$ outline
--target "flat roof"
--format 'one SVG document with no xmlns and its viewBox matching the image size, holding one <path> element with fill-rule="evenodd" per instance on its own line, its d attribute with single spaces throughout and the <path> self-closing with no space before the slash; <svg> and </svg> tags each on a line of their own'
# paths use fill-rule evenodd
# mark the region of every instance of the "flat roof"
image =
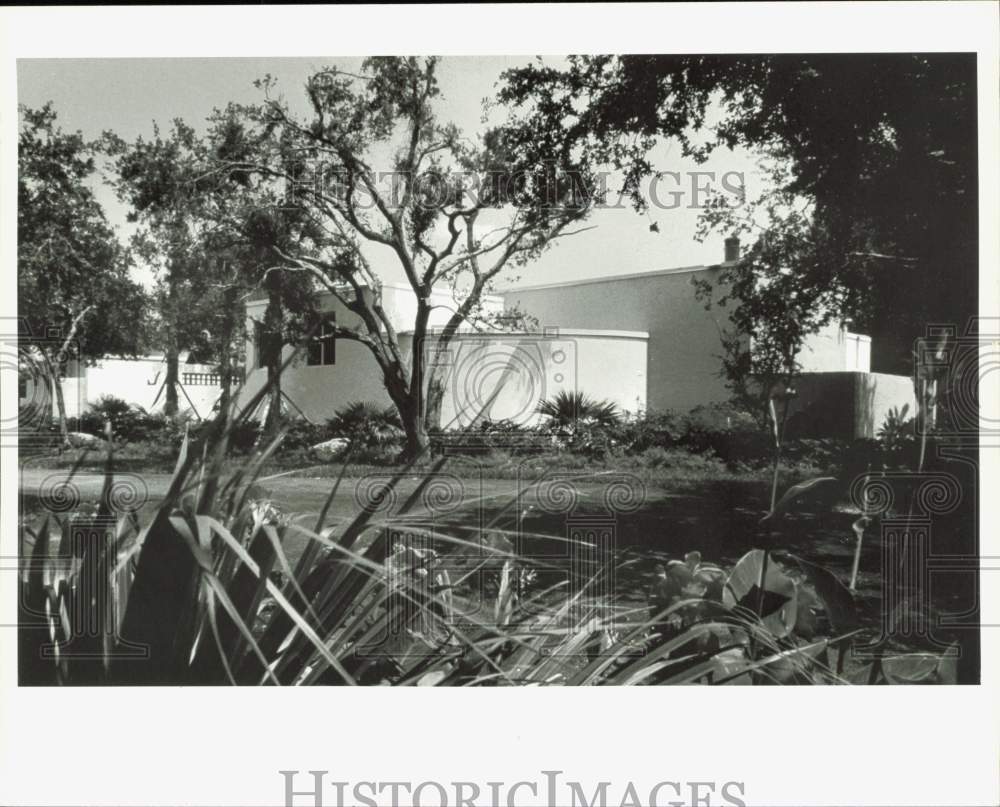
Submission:
<svg viewBox="0 0 1000 807">
<path fill-rule="evenodd" d="M 615 282 L 627 280 L 657 277 L 669 275 L 691 273 L 721 268 L 727 264 L 715 264 L 713 265 L 698 265 L 646 271 L 615 275 L 603 275 L 598 277 L 561 281 L 530 285 L 520 285 L 507 287 L 499 290 L 498 294 L 507 295 L 521 291 L 530 291 L 593 284 Z"/>
<path fill-rule="evenodd" d="M 414 293 L 412 287 L 406 282 L 385 281 L 382 285 L 386 288 Z M 267 303 L 268 298 L 265 293 L 263 296 L 246 299 L 246 307 L 259 307 Z M 502 302 L 503 292 L 481 294 L 480 301 L 487 301 Z M 436 297 L 445 297 L 454 300 L 450 289 L 441 288 L 432 289 L 432 294 Z M 335 296 L 327 289 L 319 289 L 317 295 L 321 298 Z M 367 288 L 369 284 L 361 283 L 362 288 Z"/>
<path fill-rule="evenodd" d="M 504 338 L 530 338 L 540 340 L 566 338 L 607 338 L 648 340 L 650 332 L 644 331 L 568 328 L 549 328 L 543 331 L 482 331 L 463 329 L 456 332 L 453 337 Z M 400 335 L 413 336 L 414 330 L 398 331 Z M 437 335 L 432 331 L 427 335 L 432 336 Z"/>
</svg>

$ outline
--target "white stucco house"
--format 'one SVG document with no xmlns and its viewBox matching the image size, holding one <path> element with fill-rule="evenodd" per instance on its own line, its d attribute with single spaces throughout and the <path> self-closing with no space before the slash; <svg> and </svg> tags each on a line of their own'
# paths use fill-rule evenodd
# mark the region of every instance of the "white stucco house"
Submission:
<svg viewBox="0 0 1000 807">
<path fill-rule="evenodd" d="M 529 333 L 465 328 L 454 337 L 442 369 L 445 387 L 441 427 L 463 427 L 481 418 L 508 419 L 527 425 L 538 421 L 537 404 L 561 391 L 581 391 L 595 398 L 609 400 L 625 413 L 670 409 L 681 412 L 730 398 L 720 374 L 721 333 L 728 325 L 724 309 L 707 309 L 696 297 L 692 278 L 713 279 L 727 263 L 681 267 L 508 288 L 481 301 L 484 314 L 524 313 L 538 323 Z M 803 371 L 791 413 L 804 432 L 827 436 L 873 436 L 891 407 L 915 406 L 910 377 L 871 373 L 871 338 L 834 324 L 808 339 L 799 358 Z M 283 404 L 290 415 L 321 423 L 356 400 L 390 405 L 379 369 L 365 344 L 322 334 L 292 362 L 282 377 Z M 72 365 L 63 383 L 67 414 L 73 417 L 109 394 L 154 412 L 162 408 L 165 364 L 162 354 L 129 359 L 108 358 L 89 365 Z M 200 418 L 210 414 L 221 392 L 214 367 L 181 362 L 179 406 Z M 246 376 L 236 401 L 245 406 L 267 381 L 257 338 L 267 302 L 260 299 L 247 302 Z M 411 351 L 417 300 L 408 284 L 385 282 L 382 288 L 383 307 L 397 333 L 404 356 Z M 455 306 L 450 290 L 438 290 L 432 295 L 431 334 L 445 324 Z M 330 294 L 320 297 L 320 309 L 329 322 L 350 328 L 360 323 Z M 728 240 L 724 259 L 738 259 L 738 245 Z M 32 397 L 31 378 L 20 385 L 22 402 Z"/>
<path fill-rule="evenodd" d="M 680 411 L 730 398 L 719 371 L 724 311 L 708 310 L 696 299 L 691 277 L 718 275 L 723 265 L 692 266 L 511 288 L 484 300 L 484 309 L 496 312 L 516 309 L 538 320 L 538 331 L 513 333 L 464 331 L 456 336 L 448 353 L 441 427 L 463 426 L 484 416 L 494 420 L 506 418 L 526 425 L 537 421 L 536 405 L 561 390 L 580 391 L 597 398 L 610 400 L 624 413 L 669 409 Z M 912 386 L 908 377 L 870 373 L 871 338 L 833 325 L 809 339 L 800 356 L 803 373 L 794 410 L 800 417 L 820 418 L 813 431 L 871 437 L 890 407 L 913 402 Z M 376 363 L 363 343 L 328 338 L 311 347 L 281 377 L 288 410 L 318 423 L 331 417 L 339 409 L 356 400 L 390 405 Z M 410 351 L 416 302 L 409 285 L 385 283 L 382 301 L 399 336 L 404 355 Z M 266 370 L 260 366 L 260 348 L 252 337 L 247 345 L 247 378 L 239 400 L 246 401 L 266 383 Z M 442 327 L 455 306 L 449 291 L 434 294 L 431 327 Z M 356 318 L 329 294 L 321 299 L 321 310 L 340 325 L 354 326 Z M 266 299 L 247 303 L 248 333 L 263 319 Z M 728 259 L 737 258 L 727 243 Z"/>
<path fill-rule="evenodd" d="M 648 334 L 643 331 L 583 328 L 546 329 L 537 333 L 464 330 L 454 336 L 442 367 L 446 389 L 441 422 L 444 428 L 464 426 L 483 417 L 514 420 L 520 423 L 535 422 L 537 403 L 561 390 L 591 389 L 613 399 L 624 411 L 644 409 Z M 303 350 L 282 376 L 282 391 L 288 411 L 320 423 L 351 402 L 366 401 L 388 406 L 391 402 L 383 385 L 381 373 L 368 348 L 357 341 L 320 338 L 311 349 Z M 382 289 L 383 305 L 389 315 L 404 355 L 411 353 L 416 302 L 409 285 L 385 283 Z M 266 369 L 261 366 L 258 340 L 252 337 L 247 345 L 247 378 L 238 400 L 242 406 L 266 384 Z M 433 329 L 444 327 L 455 304 L 449 291 L 434 294 L 429 339 L 435 339 Z M 357 318 L 330 294 L 320 298 L 321 311 L 341 326 L 354 327 Z M 266 299 L 247 303 L 248 334 L 254 334 L 263 318 Z M 501 314 L 505 309 L 505 296 L 495 295 L 484 299 L 483 309 Z M 288 358 L 294 349 L 286 346 L 283 357 Z"/>
</svg>

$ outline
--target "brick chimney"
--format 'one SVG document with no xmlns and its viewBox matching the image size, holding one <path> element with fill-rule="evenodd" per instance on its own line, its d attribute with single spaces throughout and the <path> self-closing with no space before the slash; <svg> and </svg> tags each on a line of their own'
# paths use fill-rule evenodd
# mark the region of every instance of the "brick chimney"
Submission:
<svg viewBox="0 0 1000 807">
<path fill-rule="evenodd" d="M 724 244 L 724 263 L 734 263 L 740 261 L 740 240 L 738 236 L 730 236 L 725 239 Z"/>
</svg>

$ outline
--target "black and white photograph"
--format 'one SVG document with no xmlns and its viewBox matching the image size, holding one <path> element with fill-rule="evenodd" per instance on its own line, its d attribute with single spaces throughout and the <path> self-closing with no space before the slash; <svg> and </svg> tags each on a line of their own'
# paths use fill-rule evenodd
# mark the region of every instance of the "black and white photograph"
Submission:
<svg viewBox="0 0 1000 807">
<path fill-rule="evenodd" d="M 247 688 L 615 689 L 644 688 L 629 705 L 639 723 L 697 693 L 703 711 L 733 714 L 729 728 L 751 745 L 763 719 L 736 721 L 742 702 L 770 704 L 778 721 L 798 699 L 818 687 L 977 694 L 989 679 L 984 575 L 991 565 L 982 463 L 996 445 L 998 340 L 996 249 L 996 30 L 991 48 L 815 46 L 759 46 L 750 30 L 741 48 L 701 47 L 548 49 L 431 50 L 414 34 L 412 48 L 286 48 L 276 55 L 147 52 L 16 55 L 3 105 L 5 151 L 4 244 L 8 298 L 3 317 L 4 684 L 41 701 L 67 690 L 78 703 L 124 691 L 136 709 L 160 693 L 242 688 L 243 703 L 283 712 L 282 700 Z M 578 783 L 587 772 L 530 767 L 527 782 L 408 782 L 403 794 L 347 770 L 335 784 L 293 759 L 269 767 L 265 804 L 677 804 L 764 805 L 747 772 L 706 781 Z M 832 718 L 793 709 L 784 743 L 810 744 Z M 473 745 L 492 729 L 473 715 L 471 693 L 445 709 Z M 880 721 L 872 700 L 835 699 L 853 735 Z M 140 714 L 110 714 L 123 739 Z M 323 699 L 334 734 L 339 689 Z M 795 794 L 796 804 L 830 803 L 819 791 Z M 995 5 L 957 4 L 988 22 Z M 365 702 L 400 710 L 406 701 L 381 695 Z M 308 713 L 299 699 L 289 730 Z"/>
</svg>

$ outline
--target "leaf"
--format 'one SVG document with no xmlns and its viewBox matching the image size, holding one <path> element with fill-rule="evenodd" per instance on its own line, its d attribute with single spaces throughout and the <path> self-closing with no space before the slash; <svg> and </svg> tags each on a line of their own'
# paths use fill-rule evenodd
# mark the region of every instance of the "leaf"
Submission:
<svg viewBox="0 0 1000 807">
<path fill-rule="evenodd" d="M 828 483 L 837 481 L 836 477 L 817 477 L 790 487 L 777 502 L 773 510 L 767 514 L 761 519 L 761 523 L 770 519 L 777 515 L 787 511 L 792 502 L 806 493 L 820 486 Z"/>
<path fill-rule="evenodd" d="M 768 557 L 765 571 L 765 550 L 756 549 L 749 552 L 739 560 L 728 578 L 723 591 L 723 604 L 729 608 L 742 608 L 755 614 L 759 612 L 764 626 L 778 639 L 790 634 L 796 622 L 797 594 L 795 582 L 784 573 L 778 564 Z M 762 571 L 764 575 L 763 588 L 761 584 Z"/>
<path fill-rule="evenodd" d="M 846 633 L 855 630 L 859 625 L 856 602 L 852 593 L 840 580 L 837 576 L 825 568 L 788 553 L 781 553 L 781 557 L 795 563 L 804 574 L 822 601 L 834 631 L 839 634 Z"/>
<path fill-rule="evenodd" d="M 882 671 L 888 683 L 900 685 L 929 684 L 955 684 L 957 679 L 957 653 L 949 651 L 939 654 L 917 653 L 885 657 L 882 661 Z"/>
<path fill-rule="evenodd" d="M 119 662 L 121 676 L 131 683 L 177 683 L 173 661 L 175 649 L 189 644 L 187 637 L 189 608 L 197 599 L 197 562 L 188 544 L 180 534 L 168 514 L 179 485 L 179 474 L 170 485 L 173 495 L 164 502 L 144 536 L 136 561 L 135 572 L 119 637 L 126 642 L 145 644 L 148 648 L 148 659 L 140 664 L 127 660 Z M 186 525 L 181 518 L 178 523 Z"/>
<path fill-rule="evenodd" d="M 425 674 L 418 679 L 415 686 L 436 686 L 448 677 L 449 671 L 447 670 L 435 670 Z"/>
<path fill-rule="evenodd" d="M 494 611 L 494 621 L 499 628 L 508 624 L 513 613 L 516 597 L 512 579 L 514 570 L 513 563 L 507 559 L 502 567 L 499 590 Z"/>
</svg>

